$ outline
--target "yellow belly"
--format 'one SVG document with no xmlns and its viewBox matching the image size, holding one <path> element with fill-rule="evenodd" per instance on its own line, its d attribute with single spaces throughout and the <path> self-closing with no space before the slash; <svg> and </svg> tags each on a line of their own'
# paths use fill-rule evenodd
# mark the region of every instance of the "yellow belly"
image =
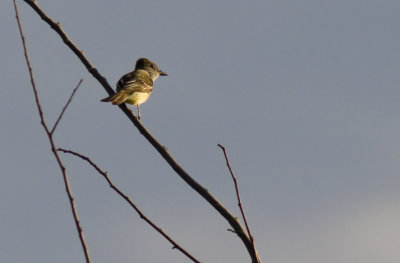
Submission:
<svg viewBox="0 0 400 263">
<path fill-rule="evenodd" d="M 149 97 L 151 93 L 148 93 L 136 92 L 128 98 L 125 102 L 125 103 L 132 104 L 132 105 L 137 106 L 145 102 Z"/>
</svg>

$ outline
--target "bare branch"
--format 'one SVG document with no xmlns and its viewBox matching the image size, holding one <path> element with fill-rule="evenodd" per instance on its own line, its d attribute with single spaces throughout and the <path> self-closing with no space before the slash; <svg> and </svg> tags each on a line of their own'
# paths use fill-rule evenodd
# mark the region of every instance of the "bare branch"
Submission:
<svg viewBox="0 0 400 263">
<path fill-rule="evenodd" d="M 226 208 L 212 195 L 202 186 L 189 175 L 177 162 L 168 151 L 166 147 L 159 143 L 156 139 L 142 124 L 133 113 L 129 110 L 125 104 L 120 104 L 120 108 L 136 127 L 139 131 L 159 153 L 177 174 L 191 187 L 199 194 L 226 219 L 235 231 L 246 247 L 253 263 L 261 262 L 258 257 L 254 252 L 254 247 L 247 233 L 238 220 L 232 215 L 230 211 Z M 44 13 L 39 7 L 35 1 L 31 0 L 24 0 L 27 4 L 31 6 L 46 23 L 61 37 L 64 42 L 82 62 L 88 70 L 100 83 L 110 95 L 114 93 L 107 81 L 91 64 L 81 51 L 75 45 L 61 28 L 60 24 L 55 22 Z"/>
<path fill-rule="evenodd" d="M 239 209 L 240 207 L 241 214 L 247 230 L 248 236 L 250 237 L 251 243 L 253 247 L 255 253 L 257 254 L 256 248 L 254 243 L 254 239 L 252 235 L 251 234 L 245 214 L 242 206 L 241 201 L 239 190 L 236 177 L 235 177 L 228 158 L 225 147 L 220 144 L 218 144 L 218 148 L 219 146 L 223 152 L 226 162 L 226 164 L 228 168 L 234 183 Z"/>
<path fill-rule="evenodd" d="M 21 39 L 24 51 L 25 58 L 29 73 L 32 87 L 34 94 L 36 103 L 38 110 L 41 123 L 48 137 L 51 148 L 54 155 L 62 173 L 64 183 L 69 200 L 70 205 L 72 212 L 75 224 L 79 237 L 85 257 L 87 263 L 90 263 L 89 253 L 87 247 L 84 237 L 81 225 L 78 217 L 78 213 L 76 209 L 74 199 L 72 195 L 66 171 L 65 167 L 62 162 L 56 150 L 56 147 L 51 133 L 45 121 L 37 90 L 31 65 L 24 37 L 16 3 L 16 0 L 13 0 L 16 16 L 17 21 Z"/>
<path fill-rule="evenodd" d="M 72 92 L 67 102 L 63 108 L 61 112 L 52 129 L 50 133 L 53 134 L 63 115 L 65 111 L 71 102 L 74 95 L 80 86 L 83 80 L 84 79 L 80 79 L 79 83 L 77 85 Z"/>
<path fill-rule="evenodd" d="M 90 164 L 97 172 L 103 176 L 108 183 L 111 188 L 127 202 L 128 202 L 131 207 L 138 213 L 140 217 L 165 238 L 173 245 L 173 249 L 177 249 L 180 251 L 194 262 L 199 263 L 197 259 L 179 245 L 168 235 L 159 227 L 148 218 L 144 214 L 133 202 L 133 201 L 117 187 L 113 184 L 107 173 L 99 168 L 89 157 L 85 156 L 73 151 L 64 149 L 62 148 L 58 148 L 58 151 L 71 154 L 76 156 L 82 159 Z"/>
<path fill-rule="evenodd" d="M 96 78 L 105 89 L 108 93 L 110 95 L 114 93 L 113 89 L 111 87 L 103 76 L 98 73 L 97 69 L 92 66 L 81 50 L 79 50 L 69 38 L 63 30 L 60 23 L 54 21 L 50 18 L 42 11 L 34 0 L 24 0 L 27 4 L 31 6 L 36 12 L 51 28 L 57 32 L 64 42 L 73 52 L 80 60 L 91 74 Z"/>
</svg>

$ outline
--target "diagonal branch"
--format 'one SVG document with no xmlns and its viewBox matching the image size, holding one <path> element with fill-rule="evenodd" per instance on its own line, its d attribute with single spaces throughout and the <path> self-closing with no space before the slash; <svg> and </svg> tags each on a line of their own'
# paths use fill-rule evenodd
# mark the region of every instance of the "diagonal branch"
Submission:
<svg viewBox="0 0 400 263">
<path fill-rule="evenodd" d="M 63 108 L 61 112 L 52 129 L 50 132 L 52 134 L 53 134 L 55 130 L 61 119 L 62 118 L 65 111 L 71 102 L 73 97 L 80 86 L 83 80 L 84 79 L 80 79 L 79 83 L 77 85 L 72 92 L 67 102 Z"/>
<path fill-rule="evenodd" d="M 139 216 L 158 232 L 172 244 L 174 249 L 175 248 L 180 251 L 194 262 L 199 263 L 199 261 L 195 258 L 188 252 L 179 245 L 168 235 L 159 227 L 148 218 L 144 214 L 132 201 L 132 200 L 117 187 L 113 184 L 109 177 L 107 173 L 99 168 L 89 157 L 85 156 L 73 151 L 64 149 L 62 148 L 58 148 L 58 151 L 71 154 L 80 158 L 89 163 L 97 172 L 103 176 L 108 183 L 111 188 L 127 202 L 128 202 L 131 207 L 139 214 Z"/>
<path fill-rule="evenodd" d="M 246 231 L 244 229 L 238 220 L 232 215 L 230 211 L 221 204 L 214 196 L 209 193 L 207 189 L 202 186 L 189 175 L 172 156 L 168 151 L 166 147 L 159 143 L 156 139 L 142 124 L 133 113 L 129 110 L 125 104 L 120 104 L 120 108 L 136 127 L 139 131 L 159 153 L 176 173 L 191 187 L 199 194 L 226 219 L 244 244 L 251 258 L 253 263 L 257 263 L 261 262 Z M 31 6 L 40 17 L 58 34 L 64 42 L 82 62 L 90 73 L 95 77 L 110 95 L 114 93 L 107 81 L 91 64 L 81 51 L 75 45 L 61 28 L 60 24 L 55 22 L 44 13 L 39 7 L 35 1 L 31 0 L 24 0 L 27 4 Z"/>
<path fill-rule="evenodd" d="M 52 134 L 49 129 L 45 121 L 36 86 L 34 79 L 33 71 L 31 65 L 24 37 L 16 3 L 16 0 L 13 0 L 18 26 L 23 47 L 24 51 L 25 58 L 29 73 L 32 87 L 34 94 L 37 107 L 42 125 L 47 135 L 51 146 L 51 150 L 61 170 L 65 187 L 69 201 L 73 216 L 75 224 L 79 237 L 84 254 L 85 255 L 86 263 L 90 263 L 89 253 L 84 237 L 81 225 L 78 217 L 78 213 L 75 204 L 70 187 L 65 167 L 62 162 L 56 150 L 56 147 L 53 138 Z"/>
<path fill-rule="evenodd" d="M 42 11 L 34 0 L 24 0 L 27 4 L 31 6 L 36 12 L 51 28 L 57 32 L 64 42 L 73 52 L 80 60 L 95 79 L 97 79 L 100 83 L 110 95 L 114 93 L 113 89 L 111 87 L 103 76 L 98 73 L 97 69 L 93 67 L 82 51 L 78 49 L 75 45 L 69 38 L 63 30 L 59 22 L 55 22 L 50 18 Z"/>
</svg>

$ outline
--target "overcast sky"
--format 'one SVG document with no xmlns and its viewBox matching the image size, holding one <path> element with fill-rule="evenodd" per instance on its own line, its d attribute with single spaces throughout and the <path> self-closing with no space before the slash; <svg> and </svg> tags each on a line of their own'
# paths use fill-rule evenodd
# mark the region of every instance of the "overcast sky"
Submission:
<svg viewBox="0 0 400 263">
<path fill-rule="evenodd" d="M 65 31 L 113 87 L 122 75 L 132 70 L 137 57 L 146 57 L 156 62 L 169 76 L 157 79 L 153 94 L 141 108 L 142 122 L 192 176 L 220 200 L 233 213 L 239 217 L 232 181 L 217 143 L 226 146 L 240 188 L 243 203 L 262 262 L 287 263 L 393 263 L 400 262 L 400 73 L 400 1 L 349 0 L 183 1 L 36 0 L 46 13 L 60 23 Z M 52 124 L 80 78 L 84 81 L 55 133 L 56 145 L 86 154 L 109 174 L 112 180 L 153 220 L 194 256 L 204 262 L 251 262 L 246 249 L 235 235 L 225 229 L 230 228 L 226 221 L 178 177 L 117 107 L 99 101 L 107 94 L 60 39 L 29 6 L 19 0 L 20 15 L 46 120 Z M 0 74 L 2 82 L 0 101 L 0 255 L 2 262 L 13 263 L 31 262 L 52 263 L 84 262 L 83 256 L 59 170 L 38 117 L 11 0 L 0 2 Z M 89 165 L 71 156 L 61 155 L 66 167 L 93 262 L 190 262 L 141 220 Z"/>
</svg>

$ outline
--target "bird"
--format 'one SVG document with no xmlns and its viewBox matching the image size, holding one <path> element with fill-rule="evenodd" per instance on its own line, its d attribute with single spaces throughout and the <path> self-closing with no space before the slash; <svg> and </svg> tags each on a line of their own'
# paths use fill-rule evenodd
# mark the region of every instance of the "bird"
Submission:
<svg viewBox="0 0 400 263">
<path fill-rule="evenodd" d="M 140 112 L 139 105 L 147 101 L 149 97 L 153 90 L 153 84 L 156 79 L 160 76 L 168 76 L 166 73 L 159 69 L 157 65 L 149 59 L 145 58 L 139 58 L 136 62 L 134 71 L 128 73 L 122 76 L 119 80 L 116 85 L 116 93 L 105 98 L 100 101 L 105 102 L 110 102 L 114 105 L 119 105 L 123 103 L 127 103 L 137 107 L 138 113 L 138 118 L 140 121 Z"/>
</svg>

